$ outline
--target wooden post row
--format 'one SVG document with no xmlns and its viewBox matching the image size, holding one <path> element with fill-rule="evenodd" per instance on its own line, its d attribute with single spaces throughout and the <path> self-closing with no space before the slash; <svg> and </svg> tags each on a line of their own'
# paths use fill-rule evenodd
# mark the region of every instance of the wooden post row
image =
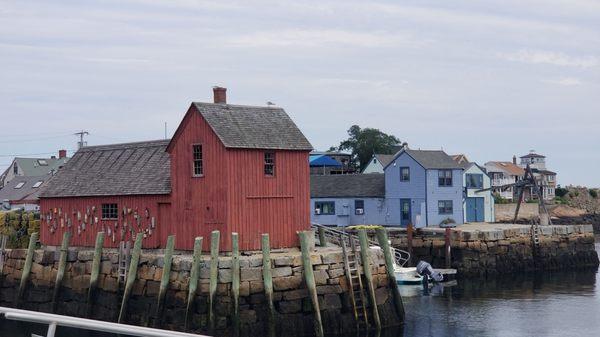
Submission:
<svg viewBox="0 0 600 337">
<path fill-rule="evenodd" d="M 375 288 L 373 284 L 373 280 L 370 259 L 370 249 L 367 238 L 367 234 L 365 229 L 361 229 L 358 231 L 359 237 L 363 272 L 367 281 L 368 289 L 369 301 L 371 305 L 372 314 L 375 324 L 377 330 L 381 329 L 380 317 L 379 317 L 375 293 Z"/>
<path fill-rule="evenodd" d="M 304 270 L 305 281 L 308 289 L 313 309 L 315 317 L 315 335 L 318 337 L 323 337 L 324 335 L 317 292 L 313 268 L 310 257 L 309 246 L 310 239 L 315 237 L 313 231 L 302 231 L 298 233 L 300 239 L 302 256 L 302 262 Z"/>
</svg>

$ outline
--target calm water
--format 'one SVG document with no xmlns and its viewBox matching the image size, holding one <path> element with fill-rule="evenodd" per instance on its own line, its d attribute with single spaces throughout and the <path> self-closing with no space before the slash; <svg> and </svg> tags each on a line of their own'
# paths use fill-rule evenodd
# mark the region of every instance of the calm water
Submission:
<svg viewBox="0 0 600 337">
<path fill-rule="evenodd" d="M 455 287 L 437 288 L 426 294 L 420 286 L 401 286 L 408 318 L 403 328 L 384 331 L 381 337 L 396 336 L 545 336 L 600 336 L 600 281 L 596 270 L 586 271 L 516 275 L 494 279 L 461 281 Z M 30 336 L 31 331 L 43 335 L 44 327 L 0 321 L 0 336 Z M 99 334 L 90 334 L 72 330 L 59 330 L 57 336 L 102 336 Z M 600 252 L 600 243 L 595 248 Z"/>
</svg>

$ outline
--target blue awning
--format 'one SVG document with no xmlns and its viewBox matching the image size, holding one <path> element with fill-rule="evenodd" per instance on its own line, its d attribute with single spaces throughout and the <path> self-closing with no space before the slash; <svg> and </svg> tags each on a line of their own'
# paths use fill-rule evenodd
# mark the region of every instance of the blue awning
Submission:
<svg viewBox="0 0 600 337">
<path fill-rule="evenodd" d="M 312 167 L 342 167 L 342 164 L 340 163 L 336 160 L 326 155 L 311 155 L 309 159 L 311 168 Z"/>
</svg>

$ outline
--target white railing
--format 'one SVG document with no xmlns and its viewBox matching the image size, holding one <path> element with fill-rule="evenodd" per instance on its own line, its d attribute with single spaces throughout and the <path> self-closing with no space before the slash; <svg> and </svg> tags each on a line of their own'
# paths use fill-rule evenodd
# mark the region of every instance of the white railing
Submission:
<svg viewBox="0 0 600 337">
<path fill-rule="evenodd" d="M 0 307 L 0 314 L 7 319 L 48 325 L 48 331 L 45 337 L 55 337 L 56 329 L 59 326 L 69 327 L 73 328 L 126 335 L 130 336 L 147 337 L 208 337 L 200 335 L 142 327 L 95 320 L 66 316 L 24 310 L 2 307 Z"/>
<path fill-rule="evenodd" d="M 509 179 L 505 178 L 501 178 L 503 179 L 492 179 L 491 183 L 493 187 L 494 186 L 501 186 L 510 184 L 514 183 L 514 180 Z"/>
</svg>

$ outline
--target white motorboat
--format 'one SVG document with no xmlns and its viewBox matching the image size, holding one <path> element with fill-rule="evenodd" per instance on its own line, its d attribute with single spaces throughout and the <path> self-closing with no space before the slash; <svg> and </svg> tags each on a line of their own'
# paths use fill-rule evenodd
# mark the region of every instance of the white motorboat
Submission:
<svg viewBox="0 0 600 337">
<path fill-rule="evenodd" d="M 401 267 L 396 265 L 394 268 L 395 277 L 398 284 L 421 284 L 423 281 L 423 277 L 417 273 L 416 267 Z"/>
</svg>

